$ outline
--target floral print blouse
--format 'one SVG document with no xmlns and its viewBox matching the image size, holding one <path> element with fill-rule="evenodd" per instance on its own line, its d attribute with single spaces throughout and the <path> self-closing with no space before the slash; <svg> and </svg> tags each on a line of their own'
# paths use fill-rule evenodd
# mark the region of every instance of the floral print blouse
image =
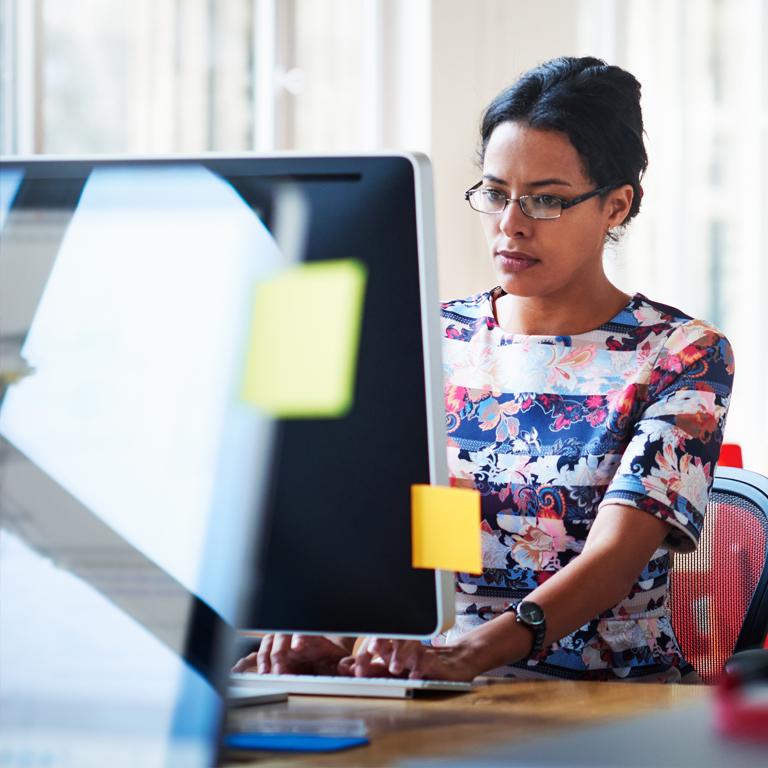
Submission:
<svg viewBox="0 0 768 768">
<path fill-rule="evenodd" d="M 614 319 L 590 333 L 556 337 L 507 335 L 494 320 L 493 300 L 504 292 L 499 289 L 442 305 L 449 472 L 453 485 L 476 488 L 481 492 L 483 575 L 456 574 L 457 623 L 432 643 L 443 644 L 498 614 L 508 605 L 521 599 L 580 554 L 601 504 L 616 503 L 636 507 L 669 523 L 673 529 L 661 549 L 657 550 L 628 595 L 619 604 L 532 658 L 492 671 L 492 675 L 606 680 L 619 679 L 674 682 L 697 677 L 683 658 L 669 620 L 667 606 L 670 551 L 692 551 L 696 546 L 721 444 L 735 367 L 729 343 L 715 327 L 637 294 Z"/>
</svg>

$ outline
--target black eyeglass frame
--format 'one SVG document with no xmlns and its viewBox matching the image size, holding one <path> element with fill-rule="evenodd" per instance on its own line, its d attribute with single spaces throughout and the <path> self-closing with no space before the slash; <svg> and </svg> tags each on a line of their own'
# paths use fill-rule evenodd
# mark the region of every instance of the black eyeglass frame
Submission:
<svg viewBox="0 0 768 768">
<path fill-rule="evenodd" d="M 621 182 L 599 188 L 574 199 L 569 201 L 563 200 L 555 195 L 525 195 L 520 198 L 504 198 L 505 203 L 503 208 L 499 211 L 483 211 L 473 207 L 471 203 L 471 197 L 473 192 L 479 189 L 483 183 L 482 180 L 464 193 L 465 200 L 470 203 L 470 207 L 477 212 L 489 215 L 494 215 L 503 213 L 511 202 L 518 202 L 521 210 L 525 216 L 539 220 L 554 219 L 561 217 L 563 211 L 603 193 L 613 190 L 630 182 Z M 533 197 L 551 197 L 560 201 L 561 209 L 559 215 L 546 217 L 534 216 L 526 212 L 523 206 L 522 200 Z"/>
</svg>

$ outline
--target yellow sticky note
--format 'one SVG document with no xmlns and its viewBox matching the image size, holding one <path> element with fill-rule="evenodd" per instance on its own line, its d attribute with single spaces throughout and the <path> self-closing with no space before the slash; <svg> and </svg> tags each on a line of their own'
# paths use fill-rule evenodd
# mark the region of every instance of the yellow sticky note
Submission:
<svg viewBox="0 0 768 768">
<path fill-rule="evenodd" d="M 480 495 L 478 491 L 471 489 L 424 485 L 412 485 L 412 563 L 414 568 L 427 568 L 478 574 L 482 574 L 482 558 L 480 534 Z"/>
<path fill-rule="evenodd" d="M 254 403 L 275 417 L 341 417 L 352 408 L 366 278 L 366 267 L 356 259 L 304 263 L 261 283 L 257 288 L 242 396 L 244 400 Z"/>
</svg>

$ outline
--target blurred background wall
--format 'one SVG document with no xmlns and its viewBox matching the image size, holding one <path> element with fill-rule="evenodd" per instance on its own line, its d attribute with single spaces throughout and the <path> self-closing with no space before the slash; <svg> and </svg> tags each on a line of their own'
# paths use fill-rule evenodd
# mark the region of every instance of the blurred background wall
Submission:
<svg viewBox="0 0 768 768">
<path fill-rule="evenodd" d="M 437 0 L 131 0 L 0 0 L 0 151 L 4 154 L 160 153 L 292 149 L 316 152 L 417 148 L 432 157 L 435 176 L 441 294 L 447 299 L 491 288 L 495 282 L 479 223 L 461 194 L 478 179 L 475 157 L 480 112 L 496 93 L 533 65 L 559 55 L 595 55 L 631 70 L 641 82 L 650 163 L 641 215 L 620 243 L 606 253 L 606 267 L 616 284 L 713 321 L 731 338 L 737 357 L 736 393 L 725 439 L 743 445 L 746 466 L 768 474 L 767 240 L 765 227 L 768 171 L 768 17 L 765 0 Z"/>
</svg>

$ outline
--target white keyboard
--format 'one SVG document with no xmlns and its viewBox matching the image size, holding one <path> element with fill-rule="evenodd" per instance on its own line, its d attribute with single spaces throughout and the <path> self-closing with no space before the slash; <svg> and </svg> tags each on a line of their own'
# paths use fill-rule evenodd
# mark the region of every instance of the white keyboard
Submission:
<svg viewBox="0 0 768 768">
<path fill-rule="evenodd" d="M 337 676 L 241 673 L 230 673 L 230 686 L 247 687 L 256 691 L 260 688 L 266 688 L 285 691 L 290 694 L 326 695 L 361 697 L 412 698 L 416 691 L 467 692 L 474 690 L 472 683 L 460 682 L 390 678 L 364 678 Z"/>
</svg>

